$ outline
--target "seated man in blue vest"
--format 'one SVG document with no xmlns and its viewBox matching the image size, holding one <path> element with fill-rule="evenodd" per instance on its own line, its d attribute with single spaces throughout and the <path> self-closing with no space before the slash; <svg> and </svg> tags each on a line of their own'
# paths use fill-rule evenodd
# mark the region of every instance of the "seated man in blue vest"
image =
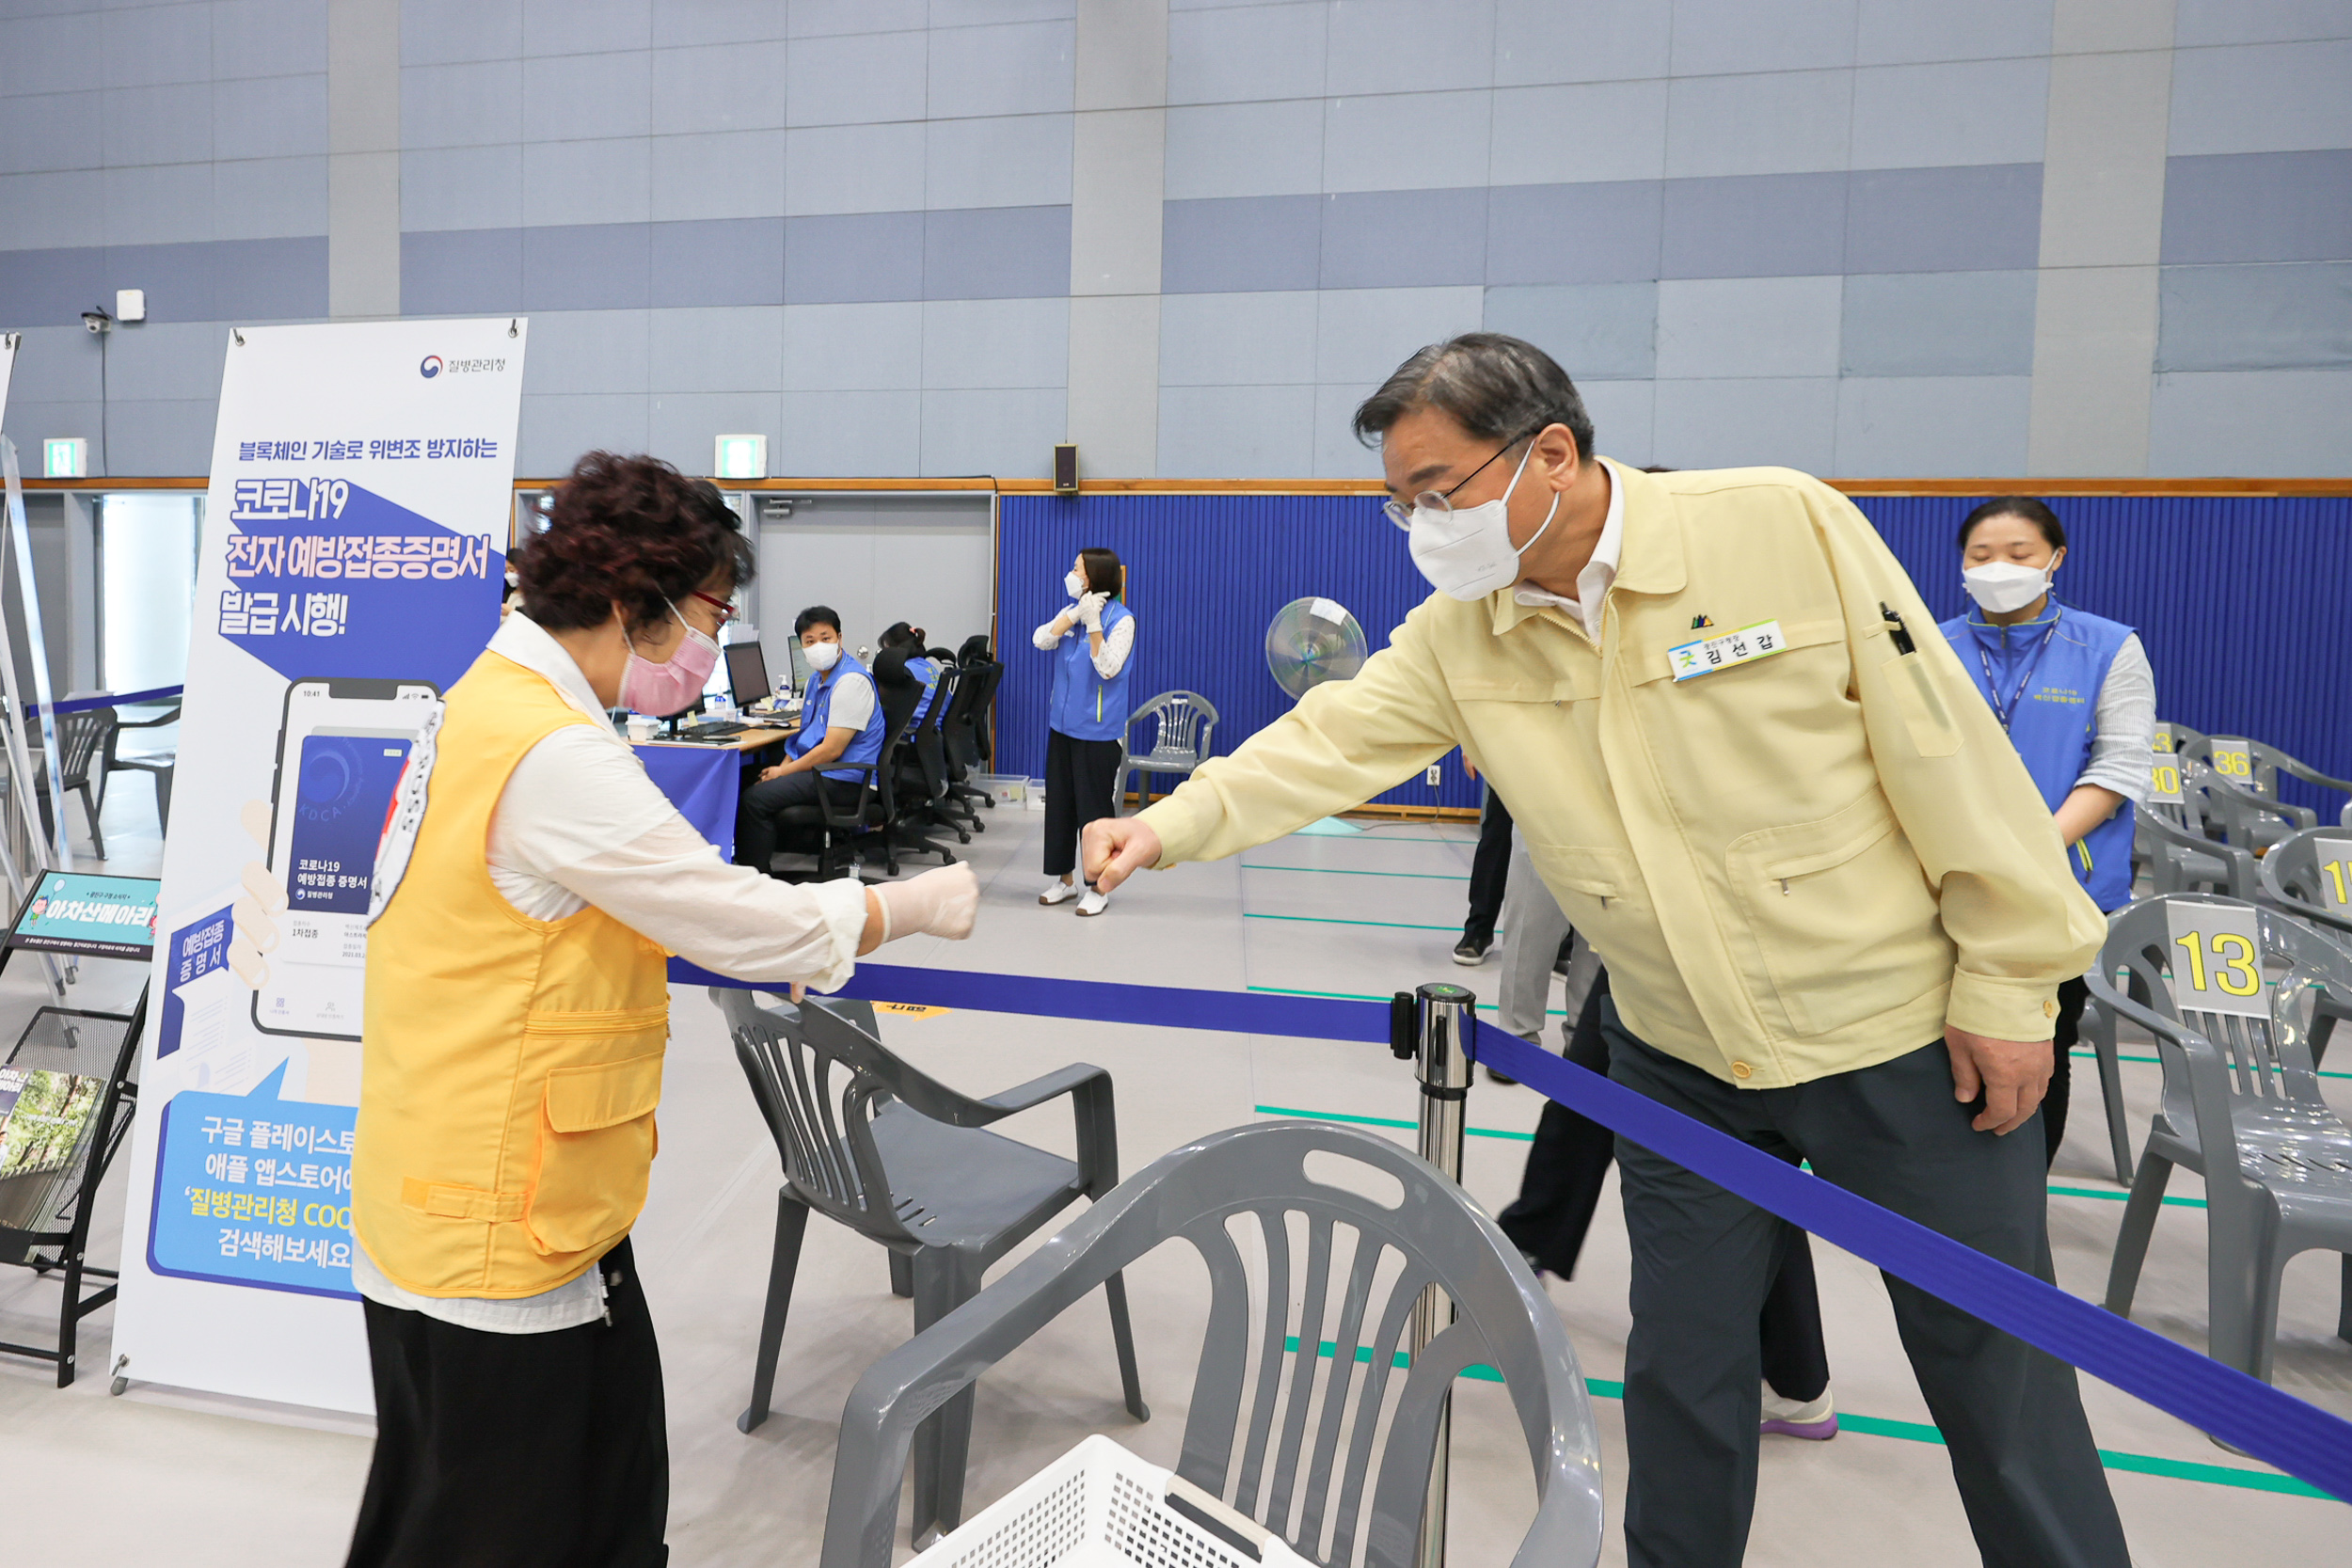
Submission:
<svg viewBox="0 0 2352 1568">
<path fill-rule="evenodd" d="M 761 770 L 757 782 L 743 791 L 738 808 L 736 863 L 769 871 L 777 847 L 777 816 L 787 808 L 818 804 L 821 789 L 840 812 L 855 810 L 864 775 L 858 766 L 879 761 L 885 737 L 885 722 L 871 673 L 843 643 L 838 614 L 821 604 L 801 611 L 793 626 L 811 668 L 800 729 L 783 743 L 787 760 Z"/>
</svg>

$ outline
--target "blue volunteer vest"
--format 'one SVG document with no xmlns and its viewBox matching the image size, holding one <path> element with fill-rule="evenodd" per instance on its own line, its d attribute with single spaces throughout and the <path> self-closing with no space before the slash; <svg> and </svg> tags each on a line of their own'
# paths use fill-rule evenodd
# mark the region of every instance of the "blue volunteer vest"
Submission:
<svg viewBox="0 0 2352 1568">
<path fill-rule="evenodd" d="M 1092 662 L 1088 629 L 1082 625 L 1073 627 L 1055 651 L 1056 666 L 1049 710 L 1051 729 L 1078 740 L 1121 740 L 1129 712 L 1127 688 L 1134 662 L 1133 650 L 1116 676 L 1107 681 L 1101 678 Z M 1101 629 L 1106 640 L 1120 623 L 1133 619 L 1125 605 L 1114 600 L 1105 603 L 1101 613 Z"/>
<path fill-rule="evenodd" d="M 908 673 L 921 684 L 924 689 L 912 717 L 910 733 L 920 729 L 930 712 L 938 691 L 939 665 L 925 655 L 907 658 L 905 665 Z"/>
<path fill-rule="evenodd" d="M 2014 698 L 2009 736 L 2049 808 L 2054 812 L 2079 781 L 2096 737 L 2096 705 L 2116 653 L 2135 628 L 2059 604 L 2053 594 L 2044 613 L 2034 621 L 2006 627 L 1988 624 L 1974 610 L 1940 625 L 1971 679 L 1997 713 Z M 2132 901 L 2133 806 L 2127 800 L 2108 820 L 2095 827 L 2070 850 L 2069 860 L 2079 881 L 2103 911 L 2111 911 Z"/>
<path fill-rule="evenodd" d="M 813 674 L 807 691 L 801 728 L 784 742 L 787 754 L 797 759 L 815 748 L 827 734 L 831 700 L 844 673 L 863 674 L 872 686 L 870 671 L 844 647 L 834 668 L 820 675 Z M 844 766 L 821 770 L 825 777 L 855 783 L 864 776 L 854 766 L 878 763 L 885 738 L 885 721 L 877 689 L 876 700 L 864 727 L 837 761 Z"/>
</svg>

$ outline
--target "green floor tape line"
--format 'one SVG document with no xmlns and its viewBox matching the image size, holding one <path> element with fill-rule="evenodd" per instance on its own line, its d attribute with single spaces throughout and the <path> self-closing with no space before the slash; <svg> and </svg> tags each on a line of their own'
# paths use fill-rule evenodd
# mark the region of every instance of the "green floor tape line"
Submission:
<svg viewBox="0 0 2352 1568">
<path fill-rule="evenodd" d="M 1460 928 L 1455 926 L 1436 926 L 1371 920 L 1278 914 L 1244 911 L 1244 919 L 1250 919 L 1346 926 L 1372 927 L 1457 934 Z"/>
<path fill-rule="evenodd" d="M 1250 992 L 1369 1002 L 1387 1003 L 1391 998 L 1362 993 L 1350 993 L 1250 985 L 1244 988 Z M 1493 1004 L 1480 1003 L 1475 1010 L 1491 1013 L 1497 1010 Z M 1547 1017 L 1566 1017 L 1565 1009 L 1547 1009 Z"/>
<path fill-rule="evenodd" d="M 2121 1062 L 2137 1063 L 2151 1065 L 2161 1065 L 2161 1058 L 2153 1056 L 2124 1055 L 2119 1053 L 2117 1059 Z M 2328 1069 L 2314 1069 L 2318 1077 L 2328 1078 L 2352 1079 L 2352 1071 L 2343 1071 Z M 2091 1050 L 2076 1049 L 2070 1053 L 2074 1057 L 2091 1060 L 2096 1060 L 2096 1052 Z"/>
<path fill-rule="evenodd" d="M 1267 1105 L 1255 1105 L 1255 1114 L 1414 1131 L 1418 1124 L 1409 1120 L 1320 1112 Z M 1534 1134 L 1503 1130 L 1470 1127 L 1465 1129 L 1467 1135 L 1510 1141 L 1532 1142 Z"/>
<path fill-rule="evenodd" d="M 2048 1190 L 2051 1195 L 2074 1197 L 2093 1198 L 2115 1201 L 2128 1201 L 2129 1194 L 2125 1192 L 2051 1185 Z M 2166 1205 L 2205 1209 L 2208 1201 L 2201 1198 L 2167 1196 L 2161 1201 Z"/>
<path fill-rule="evenodd" d="M 1265 864 L 1243 862 L 1240 868 L 1247 871 L 1265 871 L 1395 878 L 1413 879 L 1439 879 L 1467 882 L 1470 878 L 1461 875 L 1417 873 L 1324 867 L 1311 867 Z"/>
<path fill-rule="evenodd" d="M 2102 1449 L 2098 1451 L 2105 1466 L 2111 1470 L 2331 1500 L 2329 1495 L 2293 1477 L 2268 1472 Z M 1931 1424 L 1838 1413 L 1839 1431 L 1946 1447 L 1941 1432 Z M 1590 1397 L 1622 1401 L 1625 1387 L 1623 1382 L 1588 1377 L 1583 1381 Z M 1499 1384 L 1503 1381 L 1497 1370 L 1484 1363 L 1465 1367 L 1461 1378 Z M 1337 1356 L 1337 1344 L 1327 1340 L 1318 1342 L 1318 1355 L 1327 1358 Z M 1370 1346 L 1356 1346 L 1354 1360 L 1366 1365 L 1373 1359 Z M 1395 1351 L 1391 1365 L 1400 1370 L 1409 1366 L 1409 1355 Z M 1300 1342 L 1296 1336 L 1287 1336 L 1283 1350 L 1295 1354 Z"/>
</svg>

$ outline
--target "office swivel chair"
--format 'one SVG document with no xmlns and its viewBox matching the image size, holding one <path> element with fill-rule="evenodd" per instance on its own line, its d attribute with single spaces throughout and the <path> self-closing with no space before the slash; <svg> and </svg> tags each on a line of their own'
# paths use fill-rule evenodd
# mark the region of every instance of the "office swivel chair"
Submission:
<svg viewBox="0 0 2352 1568">
<path fill-rule="evenodd" d="M 775 817 L 780 846 L 817 856 L 816 880 L 829 880 L 846 870 L 854 875 L 857 851 L 867 843 L 878 843 L 883 852 L 888 875 L 895 878 L 899 872 L 893 831 L 897 820 L 898 792 L 893 760 L 905 738 L 921 688 L 911 683 L 901 689 L 877 684 L 878 697 L 884 718 L 887 735 L 878 764 L 835 763 L 828 771 L 853 769 L 861 774 L 854 806 L 841 806 L 821 786 L 816 802 L 786 808 Z"/>
<path fill-rule="evenodd" d="M 948 755 L 951 797 L 963 806 L 994 808 L 994 797 L 970 781 L 974 775 L 986 770 L 988 738 L 984 720 L 1003 673 L 1003 666 L 991 658 L 961 665 L 961 683 L 946 719 L 944 734 Z M 971 816 L 974 832 L 982 829 L 976 812 Z"/>
</svg>

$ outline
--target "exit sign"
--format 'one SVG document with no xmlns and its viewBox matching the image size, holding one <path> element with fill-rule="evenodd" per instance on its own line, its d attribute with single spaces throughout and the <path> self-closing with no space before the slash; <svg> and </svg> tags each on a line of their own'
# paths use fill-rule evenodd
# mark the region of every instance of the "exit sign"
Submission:
<svg viewBox="0 0 2352 1568">
<path fill-rule="evenodd" d="M 721 435 L 716 437 L 714 474 L 718 479 L 755 480 L 766 478 L 766 436 L 762 435 Z"/>
<path fill-rule="evenodd" d="M 87 442 L 86 438 L 48 438 L 43 441 L 44 455 L 43 469 L 44 477 L 55 479 L 78 479 L 87 477 Z"/>
</svg>

